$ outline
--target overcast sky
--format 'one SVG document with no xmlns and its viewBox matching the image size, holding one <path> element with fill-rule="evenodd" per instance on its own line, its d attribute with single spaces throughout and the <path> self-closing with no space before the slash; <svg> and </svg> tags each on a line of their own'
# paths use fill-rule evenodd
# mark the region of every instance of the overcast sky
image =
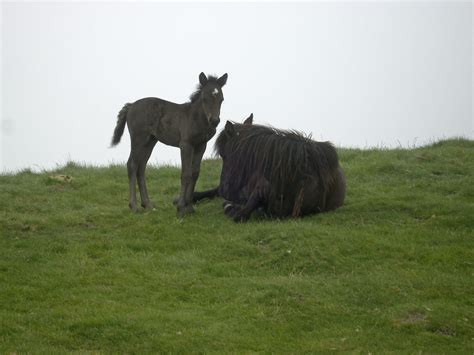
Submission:
<svg viewBox="0 0 474 355">
<path fill-rule="evenodd" d="M 224 90 L 225 99 L 221 112 L 221 129 L 227 119 L 240 121 L 253 112 L 255 122 L 311 133 L 316 140 L 329 140 L 339 146 L 361 147 L 411 145 L 425 143 L 438 138 L 457 136 L 473 137 L 472 90 L 472 5 L 470 1 L 448 2 L 355 2 L 333 3 L 122 3 L 2 3 L 2 47 L 2 101 L 0 133 L 0 172 L 28 167 L 35 169 L 52 168 L 69 160 L 92 164 L 104 164 L 127 161 L 130 147 L 127 130 L 118 148 L 108 149 L 118 112 L 124 104 L 144 97 L 153 96 L 180 103 L 187 101 L 194 89 L 200 72 L 230 75 Z M 157 144 L 150 163 L 178 163 L 179 149 Z M 212 141 L 205 156 L 212 154 Z"/>
</svg>

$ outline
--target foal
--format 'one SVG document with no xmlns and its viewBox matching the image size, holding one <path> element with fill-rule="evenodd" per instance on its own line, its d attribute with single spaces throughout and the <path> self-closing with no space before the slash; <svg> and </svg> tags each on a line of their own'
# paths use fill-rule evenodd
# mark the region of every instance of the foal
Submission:
<svg viewBox="0 0 474 355">
<path fill-rule="evenodd" d="M 220 111 L 223 100 L 222 88 L 226 83 L 229 75 L 225 74 L 219 78 L 200 73 L 198 88 L 190 97 L 190 102 L 179 104 L 171 102 L 158 98 L 144 98 L 132 103 L 126 103 L 119 113 L 111 144 L 112 147 L 119 143 L 124 130 L 125 124 L 127 124 L 131 141 L 131 151 L 127 164 L 129 183 L 129 206 L 132 211 L 137 211 L 135 185 L 137 180 L 141 199 L 141 205 L 146 209 L 151 209 L 152 205 L 149 199 L 145 179 L 145 171 L 147 162 L 155 145 L 159 141 L 167 145 L 178 147 L 181 153 L 181 190 L 177 205 L 178 217 L 182 217 L 186 214 L 193 212 L 192 199 L 195 185 L 199 175 L 201 162 L 207 143 L 216 133 L 216 128 L 220 121 Z"/>
</svg>

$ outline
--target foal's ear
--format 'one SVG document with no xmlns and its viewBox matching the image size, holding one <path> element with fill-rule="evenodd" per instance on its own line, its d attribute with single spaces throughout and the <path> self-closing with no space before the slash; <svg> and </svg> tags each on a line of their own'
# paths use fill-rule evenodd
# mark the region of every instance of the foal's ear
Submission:
<svg viewBox="0 0 474 355">
<path fill-rule="evenodd" d="M 250 114 L 250 116 L 246 119 L 245 120 L 243 124 L 246 125 L 252 125 L 253 123 L 253 114 L 254 113 Z"/>
<path fill-rule="evenodd" d="M 217 79 L 217 83 L 222 87 L 225 85 L 228 77 L 228 75 L 226 72 L 224 75 Z"/>
<path fill-rule="evenodd" d="M 199 76 L 199 81 L 202 86 L 203 86 L 207 83 L 207 79 L 208 80 L 206 76 L 202 71 Z"/>
<path fill-rule="evenodd" d="M 235 129 L 233 124 L 229 121 L 227 121 L 225 127 L 225 131 L 229 136 L 233 136 L 235 132 Z"/>
</svg>

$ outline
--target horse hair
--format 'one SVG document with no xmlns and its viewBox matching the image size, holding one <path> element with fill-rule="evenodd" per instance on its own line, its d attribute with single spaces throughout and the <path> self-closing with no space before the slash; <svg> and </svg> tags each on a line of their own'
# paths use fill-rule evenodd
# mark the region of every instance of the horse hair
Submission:
<svg viewBox="0 0 474 355">
<path fill-rule="evenodd" d="M 338 168 L 338 157 L 334 146 L 329 142 L 319 142 L 312 140 L 310 136 L 294 130 L 281 130 L 271 127 L 259 125 L 249 125 L 234 123 L 234 135 L 232 136 L 224 129 L 217 138 L 214 149 L 217 154 L 225 156 L 227 176 L 232 177 L 232 185 L 241 189 L 255 172 L 261 174 L 275 187 L 269 197 L 270 205 L 273 199 L 280 199 L 293 194 L 296 186 L 306 179 L 317 177 L 322 191 L 328 191 L 333 178 L 331 173 Z"/>
</svg>

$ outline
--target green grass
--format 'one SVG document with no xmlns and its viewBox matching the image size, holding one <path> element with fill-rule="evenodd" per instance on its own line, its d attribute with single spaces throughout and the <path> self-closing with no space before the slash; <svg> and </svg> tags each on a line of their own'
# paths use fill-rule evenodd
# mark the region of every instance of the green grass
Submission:
<svg viewBox="0 0 474 355">
<path fill-rule="evenodd" d="M 128 209 L 127 175 L 124 165 L 102 168 L 84 167 L 71 163 L 56 171 L 37 174 L 28 171 L 0 177 L 0 352 L 57 352 L 74 351 L 125 352 L 290 352 L 317 351 L 386 352 L 473 353 L 474 346 L 474 141 L 450 140 L 414 150 L 369 150 L 339 149 L 339 155 L 348 179 L 348 193 L 345 206 L 336 211 L 296 220 L 252 220 L 246 224 L 235 224 L 223 215 L 220 199 L 198 203 L 195 214 L 179 221 L 171 202 L 179 187 L 179 170 L 175 168 L 150 168 L 147 172 L 150 195 L 157 209 L 152 212 L 132 214 Z M 198 189 L 214 187 L 218 182 L 220 161 L 204 161 Z M 66 174 L 74 179 L 69 182 L 57 181 L 50 176 Z"/>
</svg>

